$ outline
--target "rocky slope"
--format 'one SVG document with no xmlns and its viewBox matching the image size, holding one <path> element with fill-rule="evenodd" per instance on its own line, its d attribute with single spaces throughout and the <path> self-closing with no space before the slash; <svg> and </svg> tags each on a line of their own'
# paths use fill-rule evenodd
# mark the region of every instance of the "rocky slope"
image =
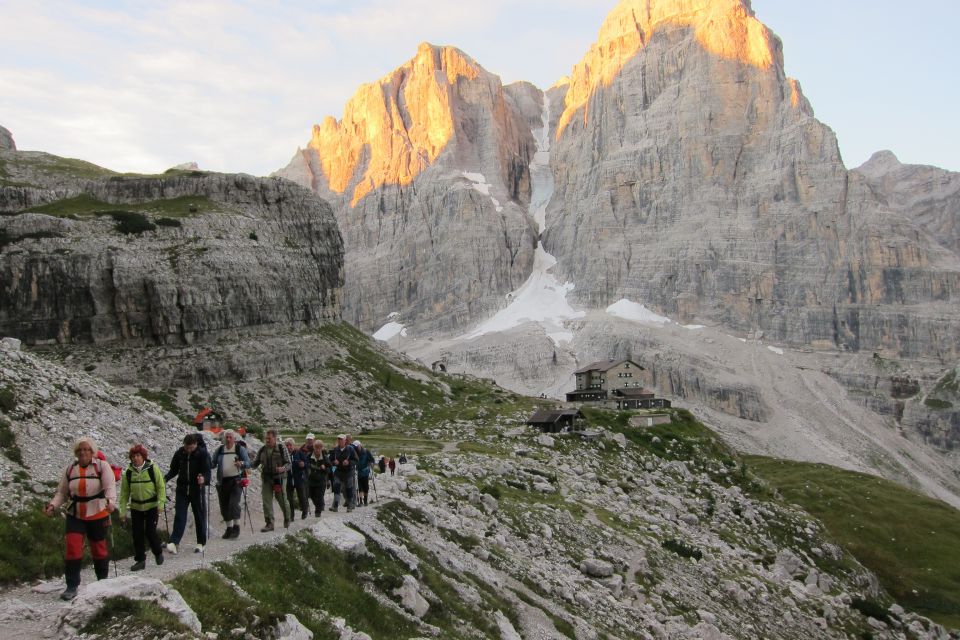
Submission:
<svg viewBox="0 0 960 640">
<path fill-rule="evenodd" d="M 77 343 L 189 344 L 247 335 L 270 334 L 319 326 L 323 321 L 339 318 L 343 271 L 341 238 L 329 206 L 311 193 L 285 180 L 179 171 L 158 177 L 114 176 L 101 180 L 60 173 L 57 165 L 44 165 L 51 173 L 38 172 L 15 151 L 3 156 L 8 175 L 17 169 L 34 181 L 41 175 L 59 185 L 0 186 L 0 232 L 4 241 L 0 245 L 0 333 L 15 336 L 30 344 Z"/>
<path fill-rule="evenodd" d="M 401 311 L 435 329 L 450 330 L 496 309 L 505 294 L 519 285 L 530 272 L 538 232 L 525 212 L 530 190 L 528 166 L 534 150 L 528 120 L 542 109 L 542 100 L 529 84 L 505 90 L 498 79 L 457 49 L 422 44 L 413 59 L 378 81 L 361 87 L 347 104 L 340 122 L 330 118 L 315 127 L 307 148 L 298 151 L 288 167 L 276 173 L 311 188 L 332 203 L 346 244 L 344 318 L 366 330 L 379 328 L 391 312 Z"/>
<path fill-rule="evenodd" d="M 547 215 L 546 249 L 558 258 L 557 273 L 577 284 L 573 297 L 594 309 L 627 297 L 684 322 L 700 318 L 746 333 L 761 331 L 770 339 L 819 348 L 878 351 L 898 357 L 933 357 L 949 363 L 957 358 L 956 290 L 960 280 L 960 262 L 952 241 L 941 242 L 935 235 L 951 225 L 950 205 L 933 208 L 926 220 L 892 200 L 879 197 L 872 177 L 844 169 L 833 133 L 816 119 L 797 82 L 784 75 L 781 42 L 754 18 L 749 3 L 741 0 L 624 0 L 607 16 L 596 43 L 574 70 L 567 86 L 551 159 L 557 187 Z M 923 200 L 906 178 L 897 185 L 917 195 L 901 196 L 900 201 Z M 951 200 L 950 187 L 937 192 L 944 202 Z"/>
</svg>

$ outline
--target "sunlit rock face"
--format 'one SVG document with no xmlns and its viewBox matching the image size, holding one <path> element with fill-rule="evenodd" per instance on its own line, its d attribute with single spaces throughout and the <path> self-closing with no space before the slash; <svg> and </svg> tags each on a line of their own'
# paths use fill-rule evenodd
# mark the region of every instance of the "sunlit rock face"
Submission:
<svg viewBox="0 0 960 640">
<path fill-rule="evenodd" d="M 498 79 L 456 48 L 422 44 L 413 59 L 375 83 L 362 86 L 346 106 L 341 121 L 329 118 L 314 128 L 310 142 L 279 174 L 311 188 L 333 203 L 346 247 L 344 318 L 368 330 L 383 324 L 389 313 L 403 309 L 409 319 L 418 318 L 424 327 L 450 330 L 502 304 L 504 294 L 519 286 L 531 270 L 537 233 L 526 212 L 530 189 L 529 163 L 535 147 L 524 107 L 541 109 L 542 99 L 536 89 L 507 91 Z"/>
<path fill-rule="evenodd" d="M 545 249 L 558 258 L 557 277 L 578 284 L 572 295 L 582 304 L 599 309 L 625 297 L 685 322 L 698 319 L 792 344 L 954 359 L 960 334 L 955 311 L 960 274 L 956 249 L 936 241 L 933 230 L 948 222 L 925 222 L 877 193 L 870 177 L 844 168 L 833 132 L 816 119 L 798 84 L 784 75 L 781 41 L 754 19 L 748 1 L 631 1 L 620 3 L 601 28 L 599 38 L 565 84 L 552 91 L 566 106 L 556 125 L 551 162 L 557 187 L 546 217 Z"/>
</svg>

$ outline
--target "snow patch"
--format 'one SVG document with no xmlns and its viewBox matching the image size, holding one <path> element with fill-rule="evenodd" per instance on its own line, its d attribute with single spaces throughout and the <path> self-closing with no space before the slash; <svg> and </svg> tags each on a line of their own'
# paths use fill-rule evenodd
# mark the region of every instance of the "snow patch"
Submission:
<svg viewBox="0 0 960 640">
<path fill-rule="evenodd" d="M 396 336 L 407 337 L 407 331 L 405 325 L 395 321 L 391 321 L 381 327 L 378 331 L 373 334 L 373 338 L 380 341 L 388 341 Z"/>
<path fill-rule="evenodd" d="M 655 324 L 660 326 L 673 322 L 668 318 L 657 314 L 649 310 L 642 304 L 633 302 L 624 298 L 606 308 L 606 312 L 611 315 L 625 319 L 638 322 L 645 324 Z"/>
<path fill-rule="evenodd" d="M 690 330 L 700 330 L 705 328 L 705 325 L 681 325 L 681 327 Z"/>
<path fill-rule="evenodd" d="M 773 346 L 767 346 L 767 349 L 779 355 L 783 355 L 784 353 L 784 349 Z"/>
<path fill-rule="evenodd" d="M 486 180 L 485 176 L 481 173 L 463 171 L 462 175 L 472 183 L 472 188 L 482 194 L 490 198 L 497 212 L 503 212 L 503 207 L 499 201 L 489 193 L 491 186 Z"/>
</svg>

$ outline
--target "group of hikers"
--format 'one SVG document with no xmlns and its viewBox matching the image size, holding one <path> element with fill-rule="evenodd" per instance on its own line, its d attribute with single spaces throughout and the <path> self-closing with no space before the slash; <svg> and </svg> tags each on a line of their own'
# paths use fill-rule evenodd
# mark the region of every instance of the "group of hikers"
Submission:
<svg viewBox="0 0 960 640">
<path fill-rule="evenodd" d="M 129 569 L 137 572 L 146 568 L 146 549 L 148 544 L 158 566 L 164 562 L 164 549 L 157 530 L 161 509 L 166 519 L 167 484 L 176 478 L 173 528 L 165 551 L 177 554 L 187 525 L 188 509 L 193 514 L 197 544 L 194 551 L 203 554 L 208 534 L 208 492 L 214 475 L 221 517 L 226 524 L 223 539 L 239 538 L 244 509 L 249 514 L 246 503 L 249 469 L 261 469 L 263 515 L 266 522 L 260 532 L 274 531 L 274 501 L 279 505 L 284 527 L 289 527 L 299 507 L 302 519 L 307 519 L 312 508 L 315 518 L 325 510 L 325 494 L 328 486 L 333 494 L 331 511 L 337 511 L 342 503 L 348 511 L 368 504 L 371 475 L 375 464 L 383 474 L 388 469 L 394 475 L 397 461 L 383 457 L 376 461 L 373 454 L 348 434 L 338 434 L 335 446 L 328 450 L 311 432 L 299 448 L 291 437 L 280 443 L 277 431 L 267 430 L 264 444 L 254 456 L 249 454 L 246 443 L 233 429 L 221 432 L 221 443 L 210 456 L 201 433 L 188 433 L 174 455 L 164 475 L 141 443 L 129 448 L 129 465 L 125 470 L 109 465 L 90 437 L 79 438 L 73 449 L 75 459 L 62 474 L 55 494 L 43 510 L 48 517 L 65 505 L 65 590 L 60 594 L 62 600 L 73 600 L 79 587 L 84 538 L 88 541 L 97 579 L 107 578 L 110 558 L 107 543 L 112 513 L 117 510 L 122 523 L 127 522 L 128 508 L 134 546 L 134 563 Z M 403 454 L 399 463 L 407 462 Z"/>
</svg>

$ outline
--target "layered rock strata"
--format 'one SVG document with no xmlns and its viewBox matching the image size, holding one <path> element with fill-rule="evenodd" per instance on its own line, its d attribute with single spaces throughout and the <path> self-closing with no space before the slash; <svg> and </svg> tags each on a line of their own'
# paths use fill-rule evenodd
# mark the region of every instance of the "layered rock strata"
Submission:
<svg viewBox="0 0 960 640">
<path fill-rule="evenodd" d="M 457 49 L 422 44 L 413 59 L 375 83 L 362 86 L 346 106 L 342 120 L 327 119 L 315 127 L 310 141 L 279 174 L 311 188 L 332 203 L 346 244 L 344 318 L 369 331 L 385 323 L 389 313 L 402 310 L 407 318 L 418 318 L 425 327 L 450 330 L 498 307 L 507 293 L 524 281 L 531 269 L 538 232 L 525 212 L 530 189 L 529 162 L 535 148 L 527 120 L 540 110 L 538 94 L 529 87 L 506 91 L 499 80 Z"/>
<path fill-rule="evenodd" d="M 557 274 L 578 284 L 573 294 L 582 305 L 602 308 L 624 296 L 685 322 L 697 318 L 792 344 L 955 361 L 960 325 L 955 313 L 960 271 L 954 240 L 938 241 L 934 234 L 952 228 L 951 216 L 933 212 L 920 219 L 893 199 L 878 197 L 875 177 L 844 169 L 834 134 L 816 119 L 797 82 L 784 76 L 781 41 L 754 19 L 749 3 L 741 0 L 624 0 L 607 18 L 593 47 L 561 90 L 564 101 L 551 160 L 557 182 L 549 210 L 545 248 L 558 258 Z"/>
<path fill-rule="evenodd" d="M 116 178 L 89 181 L 51 193 L 40 188 L 0 187 L 0 211 L 15 212 L 24 204 L 24 192 L 50 200 L 72 196 L 76 198 L 43 210 L 53 214 L 28 212 L 5 216 L 0 222 L 4 240 L 0 262 L 0 333 L 23 339 L 27 344 L 70 343 L 190 344 L 253 334 L 270 334 L 316 326 L 340 315 L 340 290 L 343 280 L 342 241 L 329 206 L 311 193 L 285 180 L 198 173 L 156 178 Z M 175 220 L 148 213 L 153 206 L 162 212 L 168 200 L 195 198 L 205 205 Z M 126 209 L 147 210 L 148 228 L 121 234 L 117 221 L 130 216 Z M 68 215 L 73 202 L 101 202 L 105 210 L 88 215 Z"/>
</svg>

